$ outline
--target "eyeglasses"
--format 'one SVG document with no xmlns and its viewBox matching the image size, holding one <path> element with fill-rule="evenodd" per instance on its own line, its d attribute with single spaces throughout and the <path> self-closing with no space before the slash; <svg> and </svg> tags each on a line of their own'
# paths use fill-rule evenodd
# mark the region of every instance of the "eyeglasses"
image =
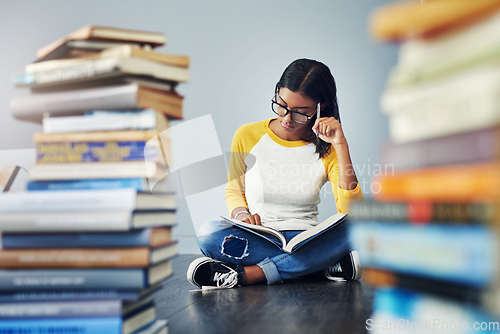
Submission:
<svg viewBox="0 0 500 334">
<path fill-rule="evenodd" d="M 289 112 L 292 120 L 296 123 L 303 125 L 307 123 L 316 113 L 318 110 L 312 115 L 307 115 L 296 111 L 290 110 L 285 106 L 284 106 L 276 101 L 276 99 L 277 93 L 271 100 L 271 107 L 274 113 L 280 116 L 286 116 Z M 317 110 L 318 109 L 320 105 L 318 102 L 318 106 Z"/>
</svg>

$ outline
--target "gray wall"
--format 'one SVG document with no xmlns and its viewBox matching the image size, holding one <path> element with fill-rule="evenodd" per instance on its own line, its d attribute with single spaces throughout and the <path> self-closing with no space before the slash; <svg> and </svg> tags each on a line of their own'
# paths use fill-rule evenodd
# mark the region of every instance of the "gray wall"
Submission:
<svg viewBox="0 0 500 334">
<path fill-rule="evenodd" d="M 9 98 L 17 94 L 27 94 L 27 90 L 13 89 L 10 80 L 12 73 L 23 69 L 26 64 L 35 60 L 36 49 L 86 24 L 96 24 L 165 32 L 167 36 L 167 45 L 158 51 L 189 55 L 192 61 L 191 70 L 192 79 L 189 83 L 181 85 L 179 90 L 185 97 L 185 120 L 191 120 L 204 115 L 212 116 L 222 151 L 228 153 L 233 133 L 239 125 L 272 117 L 269 103 L 275 84 L 285 67 L 294 59 L 305 57 L 320 60 L 329 66 L 337 82 L 339 103 L 344 130 L 350 145 L 351 154 L 366 196 L 370 195 L 370 180 L 377 168 L 380 144 L 387 139 L 387 121 L 379 111 L 378 100 L 390 68 L 396 61 L 397 45 L 376 44 L 368 34 L 368 16 L 373 9 L 390 1 L 376 0 L 322 0 L 234 1 L 224 0 L 202 1 L 125 1 L 103 0 L 73 1 L 64 0 L 20 1 L 3 0 L 0 4 L 0 35 L 2 42 L 0 69 L 0 149 L 5 150 L 32 148 L 32 133 L 41 130 L 41 126 L 14 120 L 8 109 Z M 187 205 L 180 190 L 179 201 L 179 226 L 177 230 L 182 252 L 195 252 L 194 231 Z M 335 210 L 329 189 L 325 189 L 319 217 L 324 218 Z M 217 205 L 200 201 L 199 210 L 208 214 L 215 207 L 224 207 L 223 198 L 217 198 Z M 203 133 L 192 133 L 197 138 L 203 141 Z"/>
</svg>

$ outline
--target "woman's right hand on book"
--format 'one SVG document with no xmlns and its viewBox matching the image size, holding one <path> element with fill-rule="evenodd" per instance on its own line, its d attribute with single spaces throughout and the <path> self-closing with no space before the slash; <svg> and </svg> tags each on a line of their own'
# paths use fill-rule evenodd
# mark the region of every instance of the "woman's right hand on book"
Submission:
<svg viewBox="0 0 500 334">
<path fill-rule="evenodd" d="M 262 225 L 261 222 L 260 215 L 258 214 L 246 214 L 246 213 L 238 216 L 238 219 L 246 223 L 252 224 L 255 225 Z"/>
<path fill-rule="evenodd" d="M 260 216 L 257 214 L 251 214 L 246 207 L 238 207 L 233 210 L 232 214 L 232 218 L 244 222 L 255 225 L 262 225 L 261 222 Z"/>
</svg>

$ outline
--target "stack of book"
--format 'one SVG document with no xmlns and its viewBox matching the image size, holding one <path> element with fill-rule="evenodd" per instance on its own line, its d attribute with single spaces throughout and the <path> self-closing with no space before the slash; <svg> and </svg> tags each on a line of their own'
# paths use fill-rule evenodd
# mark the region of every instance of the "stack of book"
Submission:
<svg viewBox="0 0 500 334">
<path fill-rule="evenodd" d="M 41 332 L 59 332 L 82 331 L 92 333 L 166 333 L 167 321 L 157 319 L 153 295 L 172 273 L 171 258 L 177 254 L 177 243 L 172 237 L 172 228 L 176 222 L 175 194 L 170 187 L 167 178 L 167 168 L 170 162 L 170 142 L 166 130 L 171 118 L 182 118 L 182 96 L 176 92 L 177 84 L 189 79 L 189 57 L 158 53 L 154 48 L 165 43 L 165 34 L 108 27 L 86 26 L 39 50 L 38 61 L 26 66 L 24 72 L 14 75 L 15 86 L 30 88 L 32 94 L 14 97 L 10 104 L 15 118 L 43 124 L 43 132 L 33 134 L 37 155 L 35 164 L 29 168 L 29 179 L 26 192 L 0 195 L 0 225 L 2 248 L 0 254 L 0 329 L 18 332 L 37 330 Z"/>
<path fill-rule="evenodd" d="M 374 200 L 363 203 L 353 203 L 351 209 L 353 222 L 350 236 L 354 248 L 358 249 L 367 282 L 381 288 L 375 298 L 374 313 L 393 320 L 406 317 L 417 322 L 430 319 L 466 322 L 471 319 L 487 319 L 489 314 L 500 317 L 498 270 L 498 203 L 500 199 L 499 137 L 500 113 L 498 98 L 500 91 L 500 1 L 411 1 L 399 2 L 380 7 L 372 16 L 371 32 L 380 40 L 400 43 L 398 61 L 389 75 L 387 85 L 381 97 L 381 109 L 389 117 L 390 142 L 383 147 L 381 161 L 386 174 L 377 176 L 373 179 Z M 450 305 L 447 312 L 436 313 L 437 305 Z M 460 326 L 454 333 L 463 332 Z M 465 319 L 461 315 L 473 317 Z"/>
</svg>

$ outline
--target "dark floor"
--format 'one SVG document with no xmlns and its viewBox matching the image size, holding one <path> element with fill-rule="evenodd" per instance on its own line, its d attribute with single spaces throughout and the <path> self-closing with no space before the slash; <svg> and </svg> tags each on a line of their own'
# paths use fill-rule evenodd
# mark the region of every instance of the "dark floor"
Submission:
<svg viewBox="0 0 500 334">
<path fill-rule="evenodd" d="M 219 333 L 245 333 L 271 334 L 284 333 L 338 333 L 342 334 L 357 333 L 366 333 L 366 319 L 370 317 L 372 307 L 373 289 L 360 282 L 302 281 L 269 286 L 265 285 L 249 286 L 227 289 L 200 291 L 189 291 L 197 288 L 186 281 L 186 273 L 189 263 L 200 255 L 179 255 L 173 260 L 174 274 L 167 282 L 164 287 L 154 295 L 158 311 L 158 317 L 170 320 L 168 327 L 170 334 L 183 333 Z"/>
</svg>

